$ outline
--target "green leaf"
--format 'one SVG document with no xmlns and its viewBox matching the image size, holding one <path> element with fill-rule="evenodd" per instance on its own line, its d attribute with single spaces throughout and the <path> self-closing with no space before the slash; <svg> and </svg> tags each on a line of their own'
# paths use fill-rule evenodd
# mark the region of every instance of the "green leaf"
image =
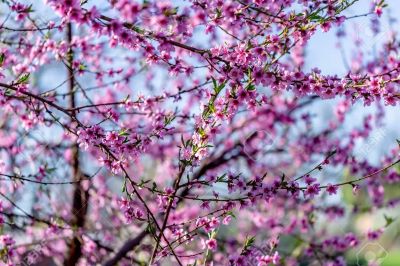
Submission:
<svg viewBox="0 0 400 266">
<path fill-rule="evenodd" d="M 224 174 L 218 177 L 217 178 L 217 182 L 225 181 L 224 180 L 224 179 L 226 176 L 226 174 Z M 230 211 L 226 213 L 231 213 L 231 211 Z M 230 215 L 234 217 L 234 215 L 232 214 Z"/>
<path fill-rule="evenodd" d="M 255 237 L 254 236 L 252 237 L 246 237 L 245 243 L 243 248 L 242 250 L 242 254 L 243 254 L 250 249 L 252 245 L 253 245 L 255 241 Z"/>
<path fill-rule="evenodd" d="M 184 148 L 186 148 L 186 145 L 182 134 L 181 137 L 181 142 Z"/>
<path fill-rule="evenodd" d="M 3 64 L 5 59 L 5 54 L 3 53 L 1 54 L 0 55 L 0 68 Z"/>
<path fill-rule="evenodd" d="M 248 91 L 252 91 L 256 90 L 256 88 L 254 84 L 250 83 L 246 88 Z"/>
<path fill-rule="evenodd" d="M 214 89 L 214 91 L 217 86 L 217 83 L 215 78 L 212 77 L 212 80 Z"/>
<path fill-rule="evenodd" d="M 226 81 L 218 85 L 217 80 L 214 78 L 212 78 L 213 86 L 214 91 L 216 95 L 213 97 L 216 97 L 222 90 L 225 86 L 226 85 Z M 214 99 L 215 101 L 215 98 Z"/>
<path fill-rule="evenodd" d="M 141 179 L 140 183 L 137 185 L 142 188 L 142 187 L 151 181 L 152 180 L 147 180 Z"/>
<path fill-rule="evenodd" d="M 308 18 L 312 21 L 318 21 L 323 19 L 324 18 L 317 14 L 319 13 L 315 12 L 315 13 L 311 14 Z"/>
<path fill-rule="evenodd" d="M 384 216 L 386 222 L 385 227 L 387 227 L 391 225 L 394 221 L 395 219 L 386 215 L 385 213 Z"/>
<path fill-rule="evenodd" d="M 156 230 L 153 224 L 151 223 L 150 223 L 147 228 L 147 231 L 151 234 L 156 237 Z"/>
<path fill-rule="evenodd" d="M 122 189 L 123 194 L 125 191 L 126 193 L 127 185 L 126 178 L 125 177 Z"/>
<path fill-rule="evenodd" d="M 30 4 L 26 11 L 27 13 L 31 13 L 35 11 L 32 7 L 32 3 L 31 6 Z"/>
<path fill-rule="evenodd" d="M 124 129 L 119 132 L 119 136 L 127 136 L 130 134 Z"/>
<path fill-rule="evenodd" d="M 124 99 L 125 100 L 121 101 L 126 103 L 129 99 L 130 97 L 129 93 Z"/>
<path fill-rule="evenodd" d="M 54 172 L 56 169 L 57 168 L 46 168 L 46 173 L 50 174 Z"/>
<path fill-rule="evenodd" d="M 23 74 L 18 80 L 17 83 L 20 84 L 24 84 L 28 82 L 30 75 L 30 73 L 25 73 L 27 74 Z"/>
<path fill-rule="evenodd" d="M 168 9 L 163 12 L 165 16 L 169 17 L 170 16 L 176 15 L 178 13 L 178 9 L 180 8 L 176 7 L 175 8 L 169 9 Z"/>
<path fill-rule="evenodd" d="M 236 219 L 236 217 L 232 211 L 228 211 L 226 214 L 231 216 Z"/>
<path fill-rule="evenodd" d="M 219 94 L 224 88 L 226 84 L 226 81 L 224 82 L 218 86 L 216 93 Z"/>
<path fill-rule="evenodd" d="M 215 18 L 221 18 L 222 14 L 222 11 L 220 9 L 216 9 L 216 11 L 217 17 Z"/>
</svg>

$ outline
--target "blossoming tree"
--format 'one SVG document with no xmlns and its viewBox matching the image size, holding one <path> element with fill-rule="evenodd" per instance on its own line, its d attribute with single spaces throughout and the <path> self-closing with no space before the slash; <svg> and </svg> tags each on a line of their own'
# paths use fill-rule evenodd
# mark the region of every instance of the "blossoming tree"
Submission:
<svg viewBox="0 0 400 266">
<path fill-rule="evenodd" d="M 363 1 L 372 7 L 369 13 L 346 16 L 346 11 L 358 0 L 188 0 L 184 1 L 126 0 L 58 0 L 32 1 L 2 0 L 0 6 L 0 256 L 3 265 L 193 265 L 346 265 L 365 240 L 379 238 L 382 232 L 394 222 L 394 217 L 385 216 L 386 223 L 376 225 L 365 235 L 353 232 L 351 226 L 333 232 L 332 226 L 345 218 L 352 224 L 354 216 L 396 206 L 398 200 L 385 188 L 399 184 L 400 178 L 397 168 L 399 147 L 394 138 L 377 165 L 355 154 L 356 144 L 381 127 L 386 105 L 398 105 L 400 74 L 399 43 L 395 35 L 382 46 L 371 60 L 355 57 L 347 75 L 325 75 L 318 69 L 307 70 L 305 52 L 309 42 L 317 31 L 339 31 L 338 38 L 344 38 L 346 24 L 361 17 L 371 19 L 375 31 L 379 32 L 379 20 L 386 5 L 384 1 Z M 377 105 L 372 114 L 365 115 L 362 125 L 344 123 L 355 104 Z M 336 105 L 328 118 L 318 122 L 322 113 L 316 106 L 327 102 Z M 357 261 L 361 266 L 366 260 L 357 253 Z"/>
</svg>

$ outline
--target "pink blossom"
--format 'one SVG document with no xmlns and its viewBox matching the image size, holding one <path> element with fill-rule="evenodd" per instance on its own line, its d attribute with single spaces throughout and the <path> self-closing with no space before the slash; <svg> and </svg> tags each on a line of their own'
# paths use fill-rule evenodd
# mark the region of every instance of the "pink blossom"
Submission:
<svg viewBox="0 0 400 266">
<path fill-rule="evenodd" d="M 214 238 L 206 240 L 204 241 L 203 239 L 203 249 L 206 249 L 214 251 L 217 249 L 217 243 L 216 239 L 212 239 Z"/>
<path fill-rule="evenodd" d="M 334 185 L 330 184 L 328 184 L 326 190 L 327 191 L 329 195 L 333 195 L 337 193 L 338 187 Z"/>
</svg>

